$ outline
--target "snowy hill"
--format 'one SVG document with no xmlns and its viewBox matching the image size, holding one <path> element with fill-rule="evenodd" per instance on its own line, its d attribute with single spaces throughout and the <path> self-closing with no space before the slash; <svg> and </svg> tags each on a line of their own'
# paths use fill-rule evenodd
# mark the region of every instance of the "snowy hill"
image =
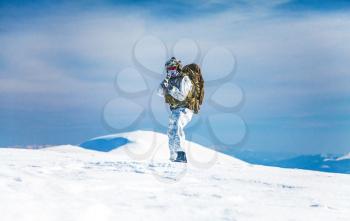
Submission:
<svg viewBox="0 0 350 221">
<path fill-rule="evenodd" d="M 282 220 L 350 220 L 350 176 L 345 174 L 336 174 L 252 165 L 187 141 L 186 149 L 189 154 L 189 164 L 169 163 L 165 135 L 153 132 L 138 131 L 96 138 L 83 143 L 84 148 L 70 145 L 58 146 L 36 150 L 5 148 L 0 150 L 0 212 L 2 221 L 20 221 L 24 220 L 47 221 L 69 221 L 82 220 L 86 221 L 129 220 Z"/>
</svg>

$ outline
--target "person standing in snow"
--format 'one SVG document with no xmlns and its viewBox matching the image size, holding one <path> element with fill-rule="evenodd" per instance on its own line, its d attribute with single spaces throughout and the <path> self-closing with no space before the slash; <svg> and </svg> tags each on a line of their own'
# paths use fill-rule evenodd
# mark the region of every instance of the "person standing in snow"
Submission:
<svg viewBox="0 0 350 221">
<path fill-rule="evenodd" d="M 186 152 L 185 154 L 184 145 L 185 138 L 184 127 L 192 120 L 193 113 L 197 114 L 199 112 L 199 108 L 202 103 L 204 95 L 204 83 L 199 66 L 195 64 L 189 64 L 182 68 L 181 62 L 174 57 L 171 57 L 165 64 L 166 77 L 161 83 L 158 92 L 159 95 L 165 98 L 165 102 L 168 103 L 171 111 L 169 118 L 168 137 L 168 142 L 170 154 L 170 160 L 174 162 L 180 162 L 187 163 Z"/>
</svg>

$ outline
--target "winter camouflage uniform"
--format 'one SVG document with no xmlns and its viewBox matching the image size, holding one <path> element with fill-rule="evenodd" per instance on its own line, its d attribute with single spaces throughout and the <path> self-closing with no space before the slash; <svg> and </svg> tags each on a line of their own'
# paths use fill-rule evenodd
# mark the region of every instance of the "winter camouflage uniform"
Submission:
<svg viewBox="0 0 350 221">
<path fill-rule="evenodd" d="M 166 88 L 160 86 L 158 90 L 158 95 L 165 97 L 165 101 L 169 104 L 171 112 L 169 117 L 168 138 L 170 154 L 170 160 L 175 161 L 177 158 L 179 153 L 185 154 L 184 148 L 185 135 L 184 131 L 184 127 L 192 120 L 193 110 L 189 109 L 188 102 L 188 98 L 193 92 L 194 87 L 189 77 L 181 73 L 181 69 L 175 69 L 176 73 L 170 73 L 174 76 L 168 78 L 168 87 Z M 184 160 L 186 162 L 186 155 Z"/>
</svg>

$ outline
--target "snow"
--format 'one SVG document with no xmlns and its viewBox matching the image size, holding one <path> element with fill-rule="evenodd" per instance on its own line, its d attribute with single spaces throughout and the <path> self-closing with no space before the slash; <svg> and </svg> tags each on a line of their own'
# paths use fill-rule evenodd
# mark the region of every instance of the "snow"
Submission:
<svg viewBox="0 0 350 221">
<path fill-rule="evenodd" d="M 71 221 L 82 220 L 86 221 L 143 220 L 280 220 L 350 220 L 350 175 L 252 165 L 187 141 L 186 149 L 189 154 L 189 164 L 169 163 L 165 135 L 149 131 L 138 131 L 101 137 L 90 140 L 96 143 L 113 144 L 113 140 L 122 138 L 130 141 L 109 152 L 103 152 L 70 145 L 59 146 L 36 150 L 5 148 L 0 150 L 0 212 L 2 221 L 20 221 L 24 220 L 47 221 Z"/>
</svg>

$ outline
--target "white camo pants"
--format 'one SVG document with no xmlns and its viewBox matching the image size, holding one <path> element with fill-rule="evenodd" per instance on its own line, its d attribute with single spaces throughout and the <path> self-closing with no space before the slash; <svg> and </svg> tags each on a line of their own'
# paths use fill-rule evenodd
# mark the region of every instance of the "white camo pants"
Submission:
<svg viewBox="0 0 350 221">
<path fill-rule="evenodd" d="M 168 138 L 168 142 L 170 153 L 171 158 L 172 156 L 173 158 L 177 151 L 184 151 L 183 146 L 184 148 L 185 135 L 184 131 L 184 127 L 191 121 L 193 115 L 193 111 L 187 108 L 178 108 L 172 110 L 170 115 L 169 117 Z"/>
</svg>

